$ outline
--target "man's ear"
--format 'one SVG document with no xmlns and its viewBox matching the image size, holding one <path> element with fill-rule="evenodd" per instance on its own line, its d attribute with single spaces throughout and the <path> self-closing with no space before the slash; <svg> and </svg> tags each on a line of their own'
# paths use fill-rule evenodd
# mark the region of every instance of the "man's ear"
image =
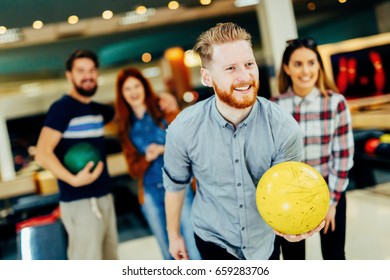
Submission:
<svg viewBox="0 0 390 280">
<path fill-rule="evenodd" d="M 213 86 L 212 81 L 209 70 L 203 67 L 201 68 L 201 72 L 202 84 L 203 84 L 208 87 L 212 87 Z"/>
<path fill-rule="evenodd" d="M 67 70 L 65 73 L 65 76 L 68 81 L 71 81 L 71 72 Z"/>
</svg>

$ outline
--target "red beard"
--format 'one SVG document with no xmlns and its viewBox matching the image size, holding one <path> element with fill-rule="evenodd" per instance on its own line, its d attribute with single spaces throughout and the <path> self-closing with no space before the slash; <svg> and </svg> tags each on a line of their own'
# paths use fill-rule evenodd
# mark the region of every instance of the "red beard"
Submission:
<svg viewBox="0 0 390 280">
<path fill-rule="evenodd" d="M 253 81 L 250 83 L 233 85 L 230 87 L 229 92 L 219 89 L 217 85 L 213 83 L 214 89 L 217 95 L 221 101 L 225 103 L 231 107 L 238 109 L 243 109 L 247 108 L 251 106 L 255 103 L 258 90 L 259 86 L 259 82 Z M 233 93 L 235 88 L 248 86 L 249 85 L 250 85 L 252 90 L 252 94 L 246 94 L 241 96 L 241 98 L 237 98 Z"/>
</svg>

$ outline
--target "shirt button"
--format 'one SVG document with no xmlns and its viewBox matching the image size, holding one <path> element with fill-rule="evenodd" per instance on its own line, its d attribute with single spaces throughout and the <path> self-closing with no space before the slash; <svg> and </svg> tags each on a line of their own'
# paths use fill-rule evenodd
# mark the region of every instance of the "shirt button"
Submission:
<svg viewBox="0 0 390 280">
<path fill-rule="evenodd" d="M 243 207 L 242 203 L 241 205 L 239 205 L 240 208 L 244 208 Z"/>
<path fill-rule="evenodd" d="M 237 186 L 241 186 L 241 183 L 238 183 Z"/>
<path fill-rule="evenodd" d="M 242 231 L 246 230 L 245 229 L 245 227 L 242 227 Z"/>
<path fill-rule="evenodd" d="M 237 163 L 240 161 L 237 159 L 234 161 Z"/>
<path fill-rule="evenodd" d="M 243 245 L 242 249 L 246 249 L 245 245 L 244 247 Z"/>
</svg>

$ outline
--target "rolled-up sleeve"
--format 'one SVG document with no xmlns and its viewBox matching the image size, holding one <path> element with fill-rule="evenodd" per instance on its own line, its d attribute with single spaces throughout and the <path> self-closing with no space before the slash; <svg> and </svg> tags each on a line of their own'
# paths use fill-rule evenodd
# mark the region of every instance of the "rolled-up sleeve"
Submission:
<svg viewBox="0 0 390 280">
<path fill-rule="evenodd" d="M 188 157 L 187 149 L 185 144 L 185 140 L 182 136 L 185 134 L 184 131 L 180 131 L 180 125 L 176 120 L 167 128 L 167 133 L 164 156 L 163 179 L 163 183 L 166 190 L 170 192 L 175 192 L 179 191 L 183 189 L 191 182 L 192 176 L 190 161 Z"/>
</svg>

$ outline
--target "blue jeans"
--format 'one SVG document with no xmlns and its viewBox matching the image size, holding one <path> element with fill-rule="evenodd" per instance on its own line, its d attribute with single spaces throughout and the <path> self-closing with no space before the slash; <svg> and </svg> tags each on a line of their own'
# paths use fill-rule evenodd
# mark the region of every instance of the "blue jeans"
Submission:
<svg viewBox="0 0 390 280">
<path fill-rule="evenodd" d="M 160 247 L 164 260 L 170 260 L 174 259 L 169 252 L 169 244 L 166 226 L 165 201 L 164 202 L 165 192 L 165 188 L 163 187 L 144 188 L 144 204 L 140 206 L 144 216 L 153 234 L 156 238 Z M 186 190 L 186 194 L 182 209 L 181 220 L 181 233 L 184 239 L 190 259 L 193 260 L 200 260 L 201 258 L 200 254 L 196 246 L 195 241 L 191 217 L 191 209 L 194 196 L 194 192 L 189 185 Z"/>
</svg>

